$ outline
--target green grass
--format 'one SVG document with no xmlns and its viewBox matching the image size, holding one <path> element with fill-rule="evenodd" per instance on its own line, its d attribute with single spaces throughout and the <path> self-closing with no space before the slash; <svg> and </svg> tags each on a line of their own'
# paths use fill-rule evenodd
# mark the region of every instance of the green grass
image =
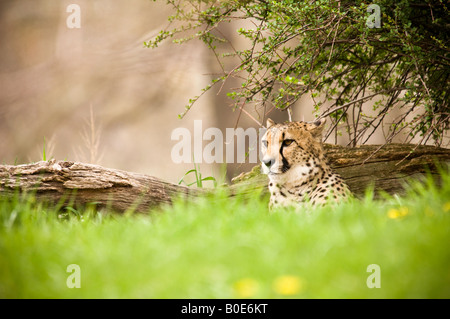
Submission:
<svg viewBox="0 0 450 319">
<path fill-rule="evenodd" d="M 308 212 L 280 211 L 270 214 L 267 208 L 267 198 L 261 199 L 258 194 L 247 200 L 238 196 L 230 199 L 223 192 L 188 204 L 178 201 L 171 207 L 165 207 L 148 215 L 134 215 L 124 216 L 101 213 L 90 207 L 80 212 L 73 209 L 63 211 L 35 202 L 31 196 L 0 200 L 0 298 L 7 298 L 316 298 L 450 298 L 450 174 L 443 174 L 443 184 L 440 188 L 430 182 L 413 186 L 407 196 L 376 201 L 371 198 L 372 192 L 368 192 L 366 198 L 335 206 L 331 206 Z M 66 281 L 70 274 L 66 270 L 69 264 L 78 264 L 81 270 L 81 288 L 67 288 Z M 366 268 L 372 264 L 380 265 L 381 288 L 368 288 L 366 282 L 370 274 Z"/>
</svg>

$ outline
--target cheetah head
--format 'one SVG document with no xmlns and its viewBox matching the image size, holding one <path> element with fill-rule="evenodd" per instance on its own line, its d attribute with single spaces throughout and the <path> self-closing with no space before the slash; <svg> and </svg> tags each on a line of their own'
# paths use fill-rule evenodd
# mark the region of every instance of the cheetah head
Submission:
<svg viewBox="0 0 450 319">
<path fill-rule="evenodd" d="M 263 173 L 268 174 L 269 177 L 282 180 L 292 172 L 301 173 L 309 172 L 309 167 L 315 163 L 324 161 L 324 154 L 322 146 L 322 133 L 326 120 L 322 119 L 314 122 L 292 122 L 281 124 L 277 124 L 269 118 L 267 121 L 267 130 L 261 140 L 262 144 L 261 148 L 262 152 L 262 167 Z"/>
</svg>

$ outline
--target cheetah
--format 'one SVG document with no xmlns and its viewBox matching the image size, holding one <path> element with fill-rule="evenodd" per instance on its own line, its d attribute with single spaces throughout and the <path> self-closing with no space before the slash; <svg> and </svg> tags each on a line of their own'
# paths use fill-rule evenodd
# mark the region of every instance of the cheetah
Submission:
<svg viewBox="0 0 450 319">
<path fill-rule="evenodd" d="M 326 161 L 322 145 L 322 133 L 326 120 L 322 119 L 314 122 L 291 122 L 283 124 L 277 124 L 268 118 L 266 132 L 261 139 L 262 161 L 262 172 L 268 174 L 269 180 L 270 201 L 269 208 L 298 205 L 309 201 L 312 205 L 326 204 L 329 200 L 338 202 L 349 197 L 350 193 L 348 186 L 338 174 L 334 173 Z"/>
</svg>

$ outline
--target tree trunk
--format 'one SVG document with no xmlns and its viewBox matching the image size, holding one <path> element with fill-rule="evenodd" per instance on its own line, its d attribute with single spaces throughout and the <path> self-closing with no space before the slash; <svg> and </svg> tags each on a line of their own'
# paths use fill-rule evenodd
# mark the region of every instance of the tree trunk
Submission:
<svg viewBox="0 0 450 319">
<path fill-rule="evenodd" d="M 34 192 L 37 199 L 57 203 L 71 203 L 85 205 L 91 203 L 121 212 L 131 209 L 140 212 L 147 212 L 152 208 L 165 203 L 170 203 L 175 196 L 182 196 L 187 199 L 194 198 L 209 192 L 207 190 L 182 186 L 166 182 L 154 177 L 107 168 L 96 165 L 64 161 L 51 161 L 20 165 L 0 165 L 0 196 L 11 196 L 17 192 Z M 446 149 L 429 146 L 421 146 L 398 144 L 389 144 L 382 147 L 375 145 L 367 145 L 354 148 L 347 148 L 339 146 L 325 145 L 330 165 L 344 178 L 355 195 L 360 196 L 369 185 L 373 184 L 376 190 L 383 190 L 391 194 L 402 194 L 404 190 L 403 185 L 407 178 L 418 178 L 428 170 L 433 176 L 438 177 L 436 163 L 450 163 L 450 149 Z M 252 193 L 256 190 L 267 191 L 267 176 L 259 174 L 259 165 L 250 172 L 242 174 L 233 180 L 233 184 L 229 187 L 231 195 L 241 191 Z"/>
</svg>

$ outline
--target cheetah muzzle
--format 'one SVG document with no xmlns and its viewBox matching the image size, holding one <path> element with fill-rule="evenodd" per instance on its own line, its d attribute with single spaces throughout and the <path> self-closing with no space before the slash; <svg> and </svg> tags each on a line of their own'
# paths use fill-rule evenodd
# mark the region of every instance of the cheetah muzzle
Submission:
<svg viewBox="0 0 450 319">
<path fill-rule="evenodd" d="M 340 176 L 332 171 L 325 158 L 322 143 L 322 133 L 326 120 L 322 119 L 315 122 L 291 122 L 283 124 L 276 124 L 268 118 L 266 132 L 262 138 L 262 170 L 269 178 L 270 203 L 268 207 L 273 208 L 283 206 L 297 205 L 301 203 L 309 202 L 313 205 L 324 204 L 330 201 L 338 202 L 349 196 L 350 192 L 347 186 Z"/>
</svg>

